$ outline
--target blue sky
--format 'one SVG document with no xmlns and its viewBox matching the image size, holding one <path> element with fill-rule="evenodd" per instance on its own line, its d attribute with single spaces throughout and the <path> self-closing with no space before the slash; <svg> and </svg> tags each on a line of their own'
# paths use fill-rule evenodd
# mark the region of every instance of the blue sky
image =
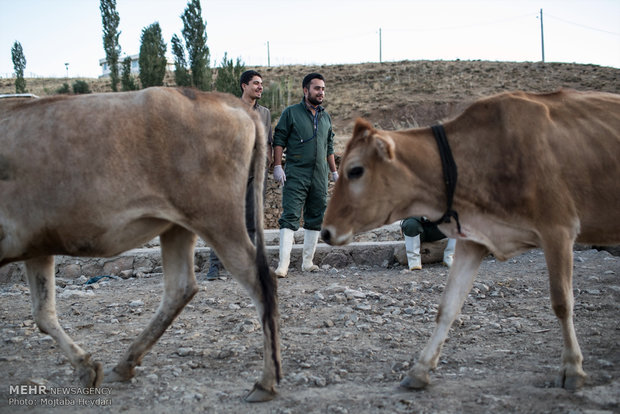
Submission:
<svg viewBox="0 0 620 414">
<path fill-rule="evenodd" d="M 379 61 L 379 29 L 381 29 L 381 57 L 383 61 L 414 60 L 446 60 L 541 61 L 540 9 L 543 9 L 545 56 L 546 62 L 575 62 L 620 68 L 620 0 L 482 0 L 462 1 L 386 0 L 380 1 L 358 0 L 305 1 L 295 0 L 202 0 L 203 17 L 207 22 L 207 34 L 212 66 L 219 64 L 225 52 L 233 59 L 240 57 L 247 66 L 266 66 L 269 60 L 271 65 L 298 64 L 314 65 Z M 69 76 L 98 77 L 101 73 L 98 61 L 105 56 L 102 44 L 102 27 L 98 0 L 0 0 L 0 77 L 12 77 L 13 67 L 10 50 L 15 41 L 21 42 L 27 61 L 25 76 L 64 77 L 69 62 Z M 120 42 L 123 53 L 129 55 L 139 53 L 141 31 L 157 20 L 162 28 L 164 40 L 170 49 L 170 40 L 175 33 L 181 37 L 181 17 L 188 0 L 116 0 L 120 18 Z"/>
</svg>

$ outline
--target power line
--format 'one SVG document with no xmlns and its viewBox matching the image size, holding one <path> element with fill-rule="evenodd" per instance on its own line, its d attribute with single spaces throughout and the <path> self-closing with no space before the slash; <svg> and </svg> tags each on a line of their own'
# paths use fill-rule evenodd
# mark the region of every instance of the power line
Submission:
<svg viewBox="0 0 620 414">
<path fill-rule="evenodd" d="M 276 43 L 272 41 L 267 43 L 267 65 L 271 66 L 271 53 L 293 45 L 299 48 L 329 44 L 330 47 L 338 47 L 335 45 L 348 41 L 365 42 L 378 34 L 379 38 L 379 62 L 383 62 L 383 46 L 385 46 L 383 37 L 386 33 L 403 32 L 431 32 L 441 31 L 446 32 L 453 31 L 463 31 L 464 29 L 481 28 L 488 26 L 506 25 L 507 23 L 524 20 L 525 18 L 530 19 L 536 16 L 540 21 L 540 38 L 542 57 L 542 61 L 545 62 L 545 51 L 542 8 L 538 14 L 529 13 L 513 16 L 502 17 L 498 16 L 495 20 L 490 20 L 475 22 L 452 25 L 448 25 L 441 27 L 437 25 L 429 27 L 416 26 L 407 28 L 392 28 L 380 27 L 378 31 L 364 31 L 363 29 L 357 32 L 350 32 L 343 36 L 336 36 L 333 32 L 322 36 L 307 37 L 300 41 L 294 41 L 291 39 L 278 39 Z M 567 24 L 581 27 L 588 30 L 592 30 L 620 37 L 620 33 L 613 32 L 565 20 L 546 13 L 546 17 L 561 21 Z M 257 47 L 247 47 L 241 50 L 243 56 L 251 49 L 256 51 Z M 265 42 L 260 45 L 261 52 L 260 55 L 264 57 L 264 52 Z M 295 62 L 301 64 L 305 62 L 295 60 Z M 274 55 L 279 56 L 278 52 Z"/>
<path fill-rule="evenodd" d="M 620 33 L 613 32 L 588 26 L 578 23 L 573 22 L 551 15 L 547 13 L 546 16 L 565 23 L 580 27 L 587 29 L 604 33 L 609 34 L 620 37 Z"/>
<path fill-rule="evenodd" d="M 521 15 L 498 20 L 482 22 L 451 26 L 435 27 L 416 29 L 418 28 L 394 29 L 387 29 L 395 32 L 413 32 L 436 31 L 446 31 L 451 30 L 485 26 L 501 24 L 525 18 L 526 17 L 531 17 L 533 13 L 528 13 Z"/>
<path fill-rule="evenodd" d="M 335 41 L 342 41 L 346 40 L 357 39 L 374 35 L 377 31 L 366 31 L 362 32 L 353 33 L 343 36 L 335 36 L 319 38 L 314 39 L 309 37 L 307 40 L 300 41 L 296 41 L 288 40 L 280 41 L 279 44 L 284 45 L 303 45 L 312 44 L 327 43 L 331 43 Z"/>
</svg>

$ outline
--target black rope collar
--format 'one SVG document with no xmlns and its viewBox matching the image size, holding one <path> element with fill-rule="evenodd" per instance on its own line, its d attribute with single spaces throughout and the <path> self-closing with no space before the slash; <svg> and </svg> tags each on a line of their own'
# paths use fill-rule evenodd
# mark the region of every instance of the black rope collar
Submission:
<svg viewBox="0 0 620 414">
<path fill-rule="evenodd" d="M 433 222 L 435 224 L 450 223 L 452 216 L 456 221 L 458 233 L 461 234 L 461 228 L 457 212 L 452 207 L 455 189 L 457 181 L 457 167 L 453 158 L 443 125 L 439 124 L 431 127 L 437 143 L 442 164 L 444 180 L 446 185 L 447 205 L 446 211 L 441 218 Z"/>
</svg>

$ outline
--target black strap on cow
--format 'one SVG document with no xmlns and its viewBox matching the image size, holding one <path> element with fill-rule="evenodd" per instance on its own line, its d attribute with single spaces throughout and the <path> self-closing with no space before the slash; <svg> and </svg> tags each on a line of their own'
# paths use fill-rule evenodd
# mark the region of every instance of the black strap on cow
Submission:
<svg viewBox="0 0 620 414">
<path fill-rule="evenodd" d="M 447 205 L 447 210 L 441 218 L 433 222 L 434 224 L 449 223 L 452 217 L 456 220 L 458 233 L 461 234 L 461 228 L 457 212 L 452 209 L 453 200 L 457 179 L 457 167 L 453 158 L 443 125 L 439 124 L 431 127 L 437 143 L 442 164 L 444 180 L 446 185 Z"/>
</svg>

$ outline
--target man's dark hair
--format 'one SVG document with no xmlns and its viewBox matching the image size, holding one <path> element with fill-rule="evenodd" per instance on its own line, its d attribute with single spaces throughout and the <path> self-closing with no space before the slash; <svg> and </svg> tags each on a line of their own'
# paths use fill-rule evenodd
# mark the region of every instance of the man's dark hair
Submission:
<svg viewBox="0 0 620 414">
<path fill-rule="evenodd" d="M 240 86 L 242 93 L 243 91 L 242 85 L 245 84 L 249 84 L 249 83 L 255 75 L 256 76 L 260 77 L 262 80 L 262 77 L 260 73 L 254 70 L 248 70 L 243 73 L 242 74 L 240 78 Z"/>
<path fill-rule="evenodd" d="M 318 73 L 311 73 L 307 75 L 306 75 L 303 80 L 302 83 L 302 88 L 307 88 L 313 79 L 319 79 L 325 81 L 324 76 Z"/>
</svg>

